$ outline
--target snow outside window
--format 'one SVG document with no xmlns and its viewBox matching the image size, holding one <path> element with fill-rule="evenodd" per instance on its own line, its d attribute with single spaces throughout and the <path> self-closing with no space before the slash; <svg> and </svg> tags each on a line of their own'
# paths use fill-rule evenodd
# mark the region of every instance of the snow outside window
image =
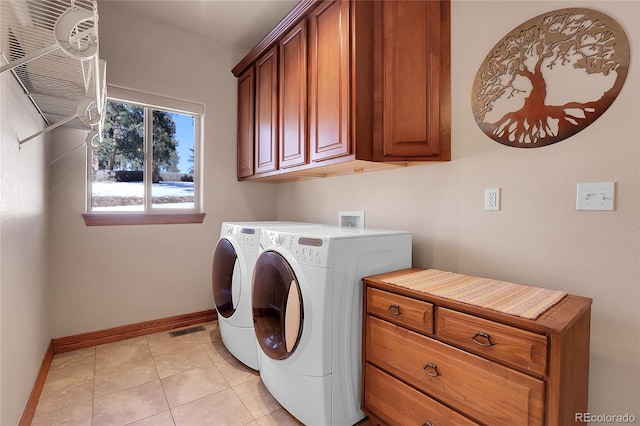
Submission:
<svg viewBox="0 0 640 426">
<path fill-rule="evenodd" d="M 191 213 L 200 211 L 199 176 L 198 163 L 201 133 L 202 106 L 123 89 L 110 87 L 103 134 L 103 142 L 100 148 L 89 153 L 88 188 L 88 213 L 140 212 L 145 213 L 180 212 Z"/>
</svg>

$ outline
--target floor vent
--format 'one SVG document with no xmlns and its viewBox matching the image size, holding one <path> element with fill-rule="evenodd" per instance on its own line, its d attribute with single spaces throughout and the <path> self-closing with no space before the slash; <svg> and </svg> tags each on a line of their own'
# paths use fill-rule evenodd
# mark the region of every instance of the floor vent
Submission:
<svg viewBox="0 0 640 426">
<path fill-rule="evenodd" d="M 170 337 L 175 337 L 184 335 L 192 333 L 206 330 L 204 326 L 200 325 L 201 326 L 196 326 L 184 329 L 169 332 Z"/>
</svg>

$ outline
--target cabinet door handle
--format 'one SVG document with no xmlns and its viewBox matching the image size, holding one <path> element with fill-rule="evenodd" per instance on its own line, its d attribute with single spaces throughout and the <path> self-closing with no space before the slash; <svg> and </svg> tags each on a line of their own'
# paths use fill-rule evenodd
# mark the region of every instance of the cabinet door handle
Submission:
<svg viewBox="0 0 640 426">
<path fill-rule="evenodd" d="M 436 377 L 440 375 L 439 371 L 436 365 L 431 363 L 427 363 L 423 368 L 423 372 L 424 370 L 425 374 L 431 377 Z"/>
<path fill-rule="evenodd" d="M 399 305 L 395 304 L 391 304 L 388 308 L 388 311 L 393 315 L 401 315 L 402 313 Z"/>
<path fill-rule="evenodd" d="M 421 426 L 434 426 L 432 422 L 431 421 L 427 421 Z"/>
<path fill-rule="evenodd" d="M 489 334 L 484 332 L 478 332 L 472 337 L 472 341 L 476 344 L 482 347 L 490 347 L 494 345 Z M 479 340 L 479 338 L 481 339 L 483 340 Z"/>
</svg>

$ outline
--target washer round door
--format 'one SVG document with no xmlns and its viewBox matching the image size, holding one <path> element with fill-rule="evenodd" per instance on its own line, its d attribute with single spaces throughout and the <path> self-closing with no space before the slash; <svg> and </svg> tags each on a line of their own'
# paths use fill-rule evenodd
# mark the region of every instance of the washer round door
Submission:
<svg viewBox="0 0 640 426">
<path fill-rule="evenodd" d="M 212 277 L 213 296 L 218 314 L 225 318 L 231 317 L 234 313 L 237 307 L 240 296 L 242 280 L 241 272 L 239 266 L 238 256 L 232 244 L 229 240 L 223 238 L 219 240 L 215 250 L 213 258 Z"/>
<path fill-rule="evenodd" d="M 302 298 L 298 281 L 291 267 L 284 257 L 275 251 L 265 251 L 258 258 L 254 270 L 253 281 L 252 304 L 254 328 L 259 345 L 264 353 L 271 359 L 280 360 L 288 358 L 295 350 L 302 336 L 304 314 Z"/>
</svg>

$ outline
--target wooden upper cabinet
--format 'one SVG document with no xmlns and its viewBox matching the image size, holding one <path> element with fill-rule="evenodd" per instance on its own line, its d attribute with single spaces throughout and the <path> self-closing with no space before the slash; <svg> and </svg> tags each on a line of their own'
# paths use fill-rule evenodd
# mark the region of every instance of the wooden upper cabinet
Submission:
<svg viewBox="0 0 640 426">
<path fill-rule="evenodd" d="M 374 155 L 376 161 L 427 160 L 450 160 L 450 6 L 448 1 L 393 1 L 375 2 L 374 21 L 376 40 L 375 55 L 377 67 L 375 74 L 375 115 L 378 119 L 376 125 Z"/>
<path fill-rule="evenodd" d="M 351 150 L 349 134 L 350 126 L 350 74 L 349 1 L 322 1 L 319 6 L 311 12 L 308 18 L 309 24 L 309 119 L 310 133 L 309 140 L 311 161 L 316 162 L 350 154 Z"/>
<path fill-rule="evenodd" d="M 238 78 L 238 120 L 237 143 L 237 174 L 238 178 L 248 177 L 254 175 L 254 106 L 255 102 L 254 81 L 254 68 L 250 67 Z"/>
<path fill-rule="evenodd" d="M 257 61 L 255 67 L 256 79 L 255 86 L 255 174 L 264 173 L 276 170 L 278 166 L 278 56 L 277 46 L 274 46 Z"/>
<path fill-rule="evenodd" d="M 284 181 L 301 177 L 335 175 L 404 165 L 409 162 L 450 160 L 450 0 L 420 1 L 301 0 L 292 10 L 233 70 L 243 88 L 239 88 L 239 152 L 244 156 L 238 167 L 238 179 L 250 177 Z M 249 82 L 241 79 L 254 68 L 254 136 L 247 127 L 250 111 L 243 103 L 249 99 Z M 247 170 L 246 163 L 250 148 L 254 153 L 254 171 Z"/>
<path fill-rule="evenodd" d="M 280 103 L 279 114 L 280 119 L 279 134 L 279 160 L 280 168 L 285 168 L 303 165 L 308 161 L 306 145 L 307 139 L 307 32 L 306 21 L 302 21 L 291 30 L 279 43 L 280 51 L 279 74 Z"/>
</svg>

